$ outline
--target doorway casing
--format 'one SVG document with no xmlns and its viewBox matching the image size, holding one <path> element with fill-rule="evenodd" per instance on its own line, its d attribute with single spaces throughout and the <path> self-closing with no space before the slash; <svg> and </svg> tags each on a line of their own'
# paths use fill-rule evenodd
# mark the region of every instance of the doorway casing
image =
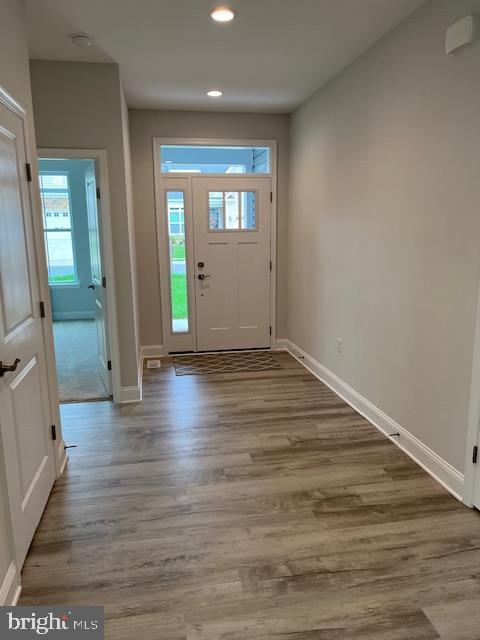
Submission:
<svg viewBox="0 0 480 640">
<path fill-rule="evenodd" d="M 189 348 L 178 348 L 178 336 L 174 336 L 171 330 L 169 299 L 168 263 L 164 193 L 166 187 L 171 188 L 177 183 L 179 191 L 185 191 L 185 206 L 191 213 L 193 209 L 192 176 L 196 179 L 228 178 L 234 181 L 249 178 L 271 178 L 270 227 L 270 255 L 271 259 L 270 290 L 270 349 L 276 344 L 277 278 L 276 257 L 277 236 L 277 140 L 251 139 L 198 138 L 173 138 L 155 137 L 153 141 L 153 154 L 157 243 L 159 278 L 160 283 L 163 353 L 167 354 L 175 351 L 190 350 Z M 247 173 L 230 174 L 222 173 L 197 173 L 193 174 L 189 172 L 161 173 L 160 153 L 162 145 L 229 147 L 268 147 L 270 151 L 270 172 L 261 174 Z M 193 253 L 187 254 L 187 273 L 193 273 Z M 193 242 L 192 224 L 186 229 L 187 242 L 192 248 Z M 189 294 L 189 308 L 195 310 L 194 295 Z M 191 331 L 196 344 L 196 322 L 192 321 Z M 189 188 L 183 188 L 186 182 Z"/>
<path fill-rule="evenodd" d="M 113 400 L 117 403 L 121 402 L 121 387 L 116 298 L 115 276 L 113 253 L 112 230 L 107 153 L 104 149 L 75 149 L 53 148 L 37 148 L 37 154 L 39 158 L 48 158 L 73 160 L 78 159 L 95 161 L 97 185 L 101 192 L 101 205 L 99 209 L 99 215 L 102 233 L 101 238 L 105 275 L 107 284 L 106 289 L 107 309 L 108 339 L 111 355 Z M 48 284 L 48 278 L 45 273 L 46 280 Z M 56 374 L 53 378 L 56 382 Z M 58 390 L 56 390 L 57 397 L 58 399 Z"/>
</svg>

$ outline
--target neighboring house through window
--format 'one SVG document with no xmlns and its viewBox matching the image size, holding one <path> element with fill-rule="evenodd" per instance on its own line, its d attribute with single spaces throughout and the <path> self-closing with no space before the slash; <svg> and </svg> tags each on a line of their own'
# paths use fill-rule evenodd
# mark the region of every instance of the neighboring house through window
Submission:
<svg viewBox="0 0 480 640">
<path fill-rule="evenodd" d="M 183 204 L 171 203 L 169 201 L 168 206 L 169 236 L 176 235 L 185 235 L 185 228 L 184 215 Z"/>
</svg>

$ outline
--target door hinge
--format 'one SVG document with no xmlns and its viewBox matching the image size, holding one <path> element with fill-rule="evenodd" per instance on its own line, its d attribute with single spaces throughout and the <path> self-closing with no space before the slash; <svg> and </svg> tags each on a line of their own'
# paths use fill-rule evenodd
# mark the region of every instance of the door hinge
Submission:
<svg viewBox="0 0 480 640">
<path fill-rule="evenodd" d="M 104 275 L 102 278 L 102 285 L 105 289 L 107 285 L 106 277 Z"/>
<path fill-rule="evenodd" d="M 52 440 L 56 440 L 57 438 L 56 430 L 56 426 L 55 425 L 51 425 L 51 432 Z"/>
<path fill-rule="evenodd" d="M 478 446 L 474 446 L 473 449 L 473 450 L 472 462 L 475 464 L 477 463 L 478 455 Z"/>
<path fill-rule="evenodd" d="M 46 316 L 45 309 L 45 305 L 44 301 L 39 301 L 40 312 L 40 316 L 41 318 L 45 318 Z"/>
<path fill-rule="evenodd" d="M 270 271 L 272 271 L 273 265 L 271 260 L 270 263 Z"/>
<path fill-rule="evenodd" d="M 28 182 L 32 182 L 31 164 L 30 163 L 26 163 L 26 177 Z"/>
<path fill-rule="evenodd" d="M 101 194 L 100 187 L 96 187 L 96 195 L 97 199 L 100 199 L 101 198 Z"/>
<path fill-rule="evenodd" d="M 269 330 L 269 334 L 272 335 L 272 328 L 270 325 Z"/>
<path fill-rule="evenodd" d="M 107 368 L 110 372 L 112 370 L 112 366 L 111 361 L 110 359 L 107 363 Z"/>
<path fill-rule="evenodd" d="M 271 190 L 270 195 L 270 201 L 272 204 L 273 200 L 273 193 Z"/>
</svg>

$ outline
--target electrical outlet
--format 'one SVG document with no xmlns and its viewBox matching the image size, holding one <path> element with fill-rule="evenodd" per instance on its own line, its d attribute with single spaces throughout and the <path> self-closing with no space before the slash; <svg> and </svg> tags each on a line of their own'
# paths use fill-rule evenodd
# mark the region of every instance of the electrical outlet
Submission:
<svg viewBox="0 0 480 640">
<path fill-rule="evenodd" d="M 337 340 L 337 351 L 340 355 L 343 351 L 343 341 L 341 337 L 338 337 Z"/>
</svg>

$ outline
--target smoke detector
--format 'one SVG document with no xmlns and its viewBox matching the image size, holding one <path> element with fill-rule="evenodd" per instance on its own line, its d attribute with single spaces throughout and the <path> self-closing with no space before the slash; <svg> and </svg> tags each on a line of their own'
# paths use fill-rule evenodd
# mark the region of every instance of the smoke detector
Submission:
<svg viewBox="0 0 480 640">
<path fill-rule="evenodd" d="M 93 43 L 93 38 L 90 34 L 75 34 L 71 36 L 72 43 L 77 46 L 82 48 L 91 47 Z"/>
</svg>

